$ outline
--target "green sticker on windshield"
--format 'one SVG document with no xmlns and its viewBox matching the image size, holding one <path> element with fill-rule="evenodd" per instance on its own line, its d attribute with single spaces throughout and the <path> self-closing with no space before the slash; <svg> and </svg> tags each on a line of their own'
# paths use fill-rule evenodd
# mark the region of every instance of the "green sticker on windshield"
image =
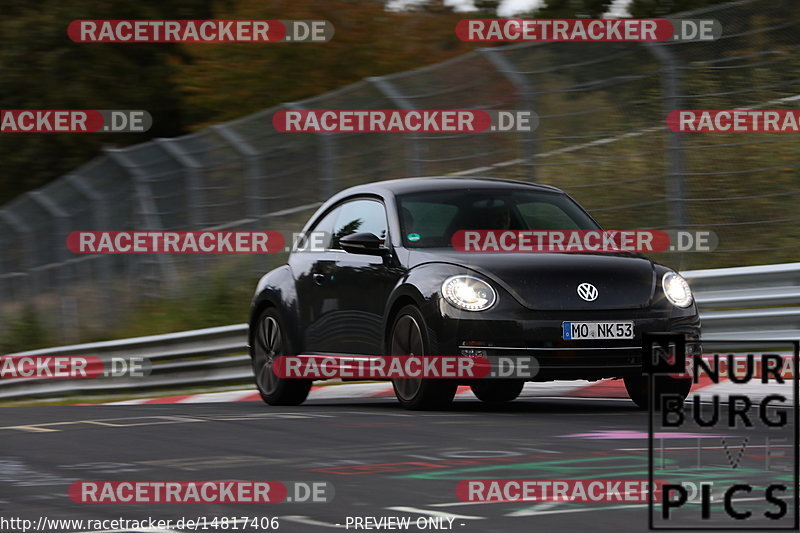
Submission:
<svg viewBox="0 0 800 533">
<path fill-rule="evenodd" d="M 407 239 L 411 242 L 415 242 L 419 240 L 420 240 L 421 236 L 419 234 L 415 233 L 410 233 L 407 235 Z"/>
</svg>

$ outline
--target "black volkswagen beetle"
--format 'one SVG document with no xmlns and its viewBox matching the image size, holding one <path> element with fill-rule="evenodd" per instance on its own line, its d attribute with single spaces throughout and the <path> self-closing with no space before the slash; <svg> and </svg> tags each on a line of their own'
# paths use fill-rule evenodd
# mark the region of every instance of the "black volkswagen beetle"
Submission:
<svg viewBox="0 0 800 533">
<path fill-rule="evenodd" d="M 566 193 L 553 187 L 507 180 L 452 178 L 413 178 L 378 182 L 351 188 L 332 196 L 310 219 L 302 231 L 325 235 L 317 248 L 292 251 L 286 264 L 260 278 L 250 312 L 249 345 L 257 386 L 266 404 L 295 405 L 304 402 L 312 383 L 308 380 L 278 378 L 271 368 L 277 357 L 296 354 L 397 355 L 481 355 L 489 357 L 511 353 L 534 355 L 539 366 L 534 380 L 623 378 L 631 400 L 646 408 L 650 394 L 647 379 L 642 374 L 641 347 L 644 332 L 673 332 L 699 340 L 700 322 L 688 283 L 677 273 L 642 256 L 629 253 L 478 253 L 458 251 L 451 245 L 454 232 L 467 229 L 556 230 L 599 230 L 597 222 Z M 393 382 L 398 401 L 408 409 L 441 408 L 453 400 L 459 382 L 439 379 L 398 379 Z M 519 395 L 525 382 L 517 379 L 485 379 L 467 383 L 479 399 L 489 402 L 511 401 Z M 692 380 L 663 376 L 656 381 L 657 393 L 688 395 Z"/>
</svg>

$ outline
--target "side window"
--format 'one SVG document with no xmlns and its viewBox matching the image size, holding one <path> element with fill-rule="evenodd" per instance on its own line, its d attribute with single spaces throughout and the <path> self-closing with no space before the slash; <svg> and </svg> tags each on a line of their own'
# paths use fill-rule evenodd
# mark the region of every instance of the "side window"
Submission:
<svg viewBox="0 0 800 533">
<path fill-rule="evenodd" d="M 334 224 L 339 213 L 340 209 L 339 207 L 335 208 L 316 223 L 310 231 L 311 234 L 320 233 L 324 236 L 319 240 L 315 237 L 312 241 L 315 248 L 329 249 L 330 247 Z"/>
<path fill-rule="evenodd" d="M 331 249 L 340 249 L 339 240 L 343 237 L 354 233 L 363 232 L 373 233 L 385 242 L 387 237 L 387 223 L 385 209 L 382 203 L 372 200 L 356 200 L 343 204 L 339 209 L 333 231 Z"/>
</svg>

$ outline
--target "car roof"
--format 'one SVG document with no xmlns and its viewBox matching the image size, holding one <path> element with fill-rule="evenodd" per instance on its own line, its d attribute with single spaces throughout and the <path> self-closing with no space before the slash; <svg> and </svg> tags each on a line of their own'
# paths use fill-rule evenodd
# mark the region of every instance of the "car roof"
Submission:
<svg viewBox="0 0 800 533">
<path fill-rule="evenodd" d="M 348 188 L 337 193 L 324 202 L 308 220 L 304 227 L 304 232 L 313 225 L 335 205 L 351 197 L 360 195 L 378 197 L 386 200 L 398 195 L 417 192 L 472 188 L 473 189 L 506 189 L 510 190 L 523 188 L 553 193 L 566 194 L 562 190 L 552 186 L 514 180 L 485 177 L 467 177 L 433 176 L 431 177 L 415 177 L 372 182 Z"/>
<path fill-rule="evenodd" d="M 333 197 L 337 199 L 360 194 L 377 194 L 383 196 L 389 196 L 417 192 L 440 190 L 472 188 L 513 189 L 518 189 L 522 187 L 536 189 L 549 192 L 564 193 L 560 189 L 551 186 L 514 180 L 483 177 L 474 177 L 464 178 L 440 176 L 424 177 L 405 178 L 374 182 L 349 188 L 338 193 Z"/>
</svg>

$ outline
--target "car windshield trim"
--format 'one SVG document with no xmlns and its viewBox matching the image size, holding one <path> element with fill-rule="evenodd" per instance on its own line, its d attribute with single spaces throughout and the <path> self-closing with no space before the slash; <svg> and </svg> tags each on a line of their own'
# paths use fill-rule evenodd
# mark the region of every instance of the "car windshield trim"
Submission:
<svg viewBox="0 0 800 533">
<path fill-rule="evenodd" d="M 600 226 L 583 208 L 568 195 L 562 192 L 529 188 L 468 188 L 461 190 L 446 189 L 411 192 L 396 196 L 398 218 L 403 245 L 407 248 L 452 249 L 452 236 L 458 230 L 600 230 Z"/>
</svg>

